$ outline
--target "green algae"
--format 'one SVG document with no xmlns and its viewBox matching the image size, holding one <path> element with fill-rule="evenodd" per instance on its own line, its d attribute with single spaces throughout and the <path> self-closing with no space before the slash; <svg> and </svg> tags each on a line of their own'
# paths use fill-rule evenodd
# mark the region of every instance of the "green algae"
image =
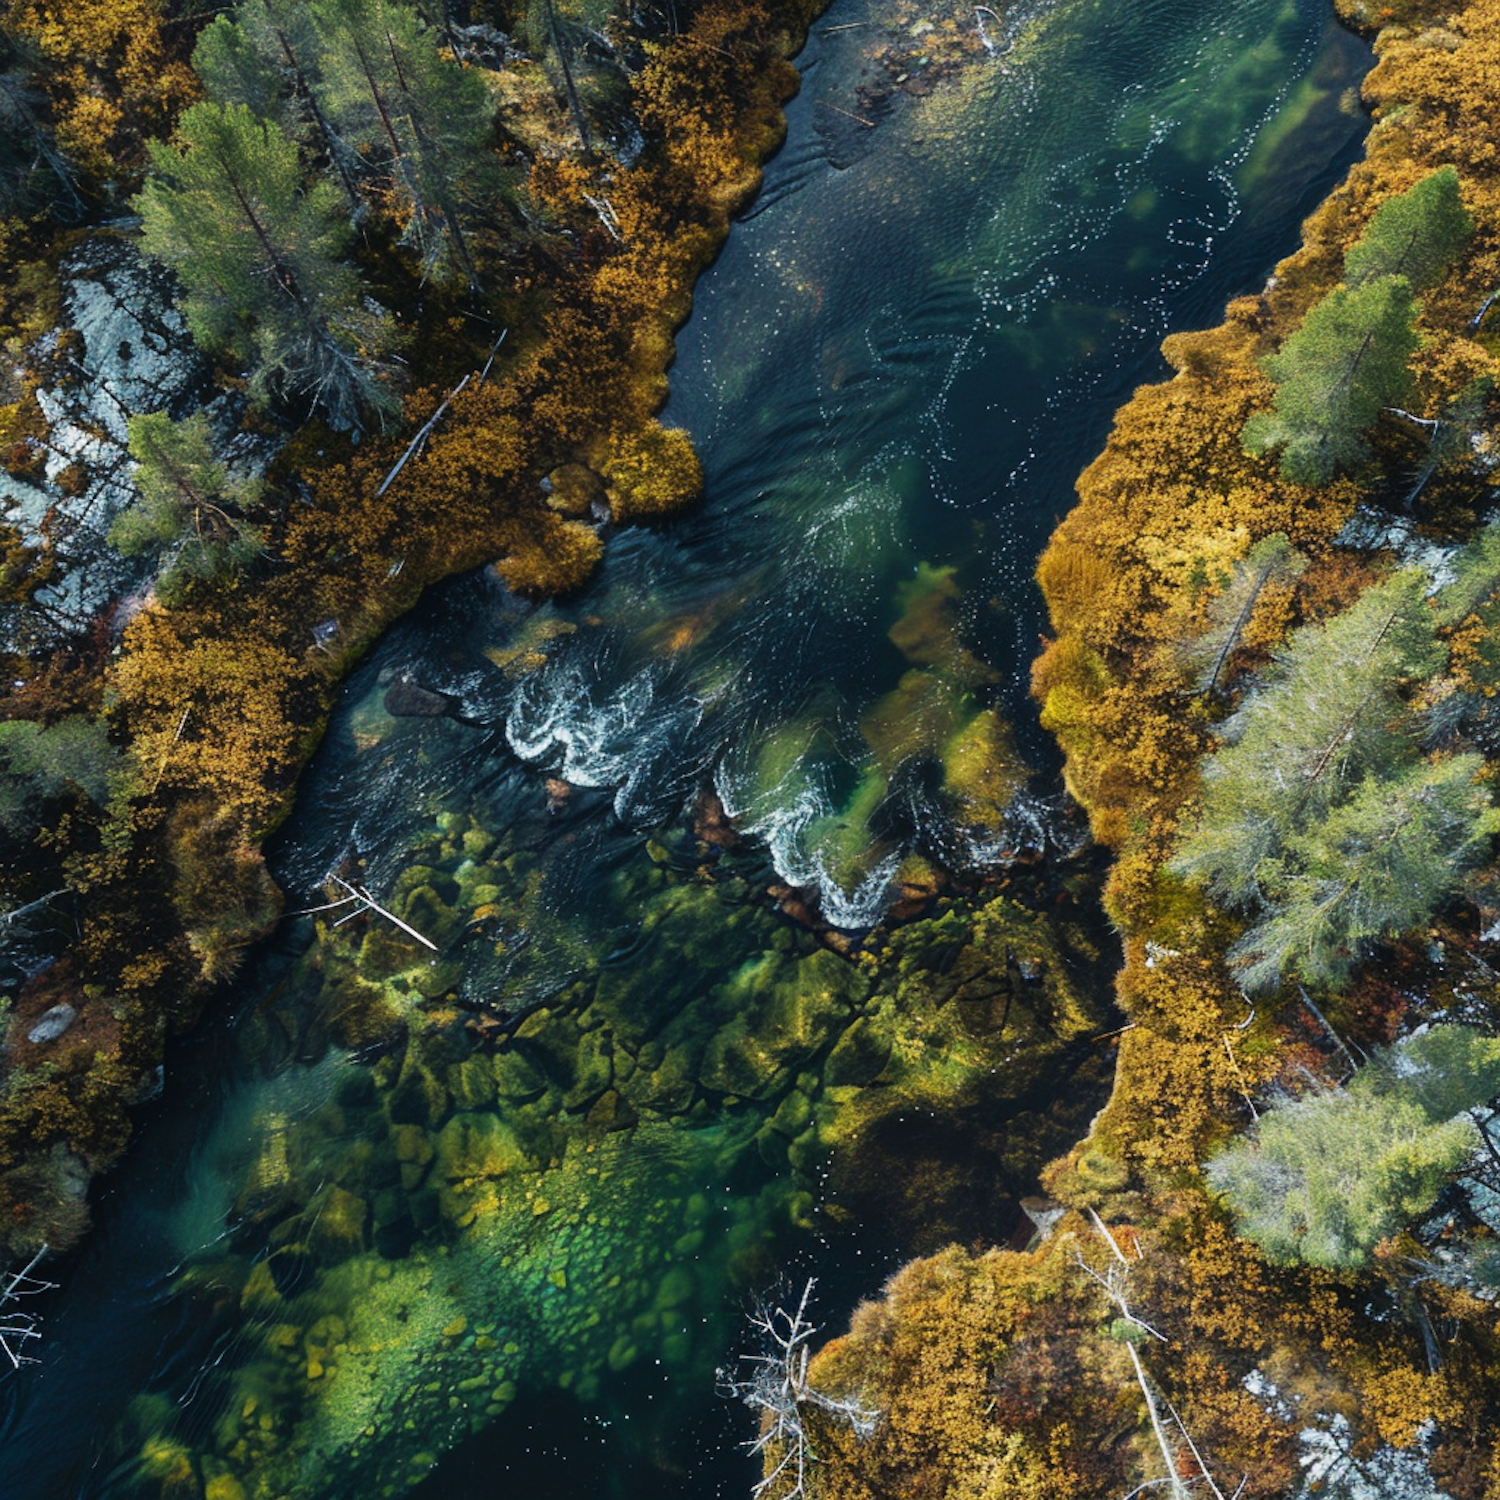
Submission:
<svg viewBox="0 0 1500 1500">
<path fill-rule="evenodd" d="M 874 936 L 863 952 L 843 957 L 780 917 L 730 855 L 710 870 L 690 833 L 667 829 L 609 879 L 610 909 L 634 916 L 629 961 L 603 960 L 617 929 L 550 909 L 544 869 L 468 810 L 447 809 L 416 842 L 391 906 L 474 952 L 494 948 L 489 932 L 463 937 L 477 909 L 494 904 L 518 931 L 558 919 L 567 944 L 593 952 L 497 1040 L 435 975 L 449 968 L 380 931 L 326 926 L 245 1032 L 269 1078 L 248 1084 L 228 1126 L 243 1138 L 248 1118 L 259 1121 L 256 1145 L 239 1147 L 237 1189 L 217 1201 L 228 1236 L 182 1273 L 181 1294 L 237 1307 L 239 1362 L 214 1374 L 221 1414 L 208 1437 L 186 1435 L 151 1397 L 135 1410 L 138 1491 L 153 1496 L 239 1486 L 246 1497 L 402 1492 L 444 1451 L 503 1415 L 518 1393 L 565 1389 L 584 1401 L 641 1360 L 705 1369 L 731 1337 L 732 1292 L 764 1282 L 789 1239 L 821 1222 L 830 1180 L 861 1184 L 860 1160 L 883 1161 L 884 1141 L 910 1112 L 949 1113 L 978 1098 L 1034 1093 L 1098 1018 L 1074 973 L 1091 954 L 1079 935 L 1004 898 L 948 903 L 939 916 Z M 286 1033 L 301 1056 L 311 1040 L 381 1036 L 377 1056 L 359 1063 L 335 1049 L 315 1068 L 281 1062 L 269 1039 Z M 560 949 L 507 954 L 510 992 L 534 995 Z M 974 714 L 949 722 L 949 736 L 980 735 Z"/>
</svg>

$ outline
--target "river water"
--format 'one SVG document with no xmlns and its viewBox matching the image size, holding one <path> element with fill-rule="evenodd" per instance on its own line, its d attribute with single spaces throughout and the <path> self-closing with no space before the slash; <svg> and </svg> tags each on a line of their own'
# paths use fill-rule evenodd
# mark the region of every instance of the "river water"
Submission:
<svg viewBox="0 0 1500 1500">
<path fill-rule="evenodd" d="M 1358 148 L 1365 124 L 1350 98 L 1370 58 L 1314 0 L 1059 0 L 988 24 L 991 48 L 928 86 L 972 12 L 926 13 L 900 0 L 837 0 L 807 48 L 787 145 L 700 291 L 679 344 L 667 420 L 691 429 L 708 472 L 705 505 L 672 525 L 614 536 L 599 580 L 581 600 L 533 609 L 479 575 L 437 589 L 353 677 L 275 856 L 292 907 L 316 907 L 336 866 L 434 946 L 352 906 L 291 919 L 258 958 L 226 1016 L 177 1049 L 131 1160 L 104 1187 L 97 1232 L 48 1308 L 42 1362 L 0 1385 L 0 1493 L 8 1498 L 479 1495 L 539 1482 L 568 1497 L 745 1494 L 747 1415 L 714 1395 L 714 1369 L 737 1348 L 748 1294 L 816 1273 L 831 1323 L 903 1257 L 953 1237 L 1004 1239 L 1039 1166 L 1078 1132 L 1099 1097 L 1108 970 L 1089 859 L 1055 790 L 1055 763 L 1024 694 L 1043 611 L 1030 577 L 1038 552 L 1130 388 L 1165 371 L 1155 347 L 1168 330 L 1213 322 L 1227 297 L 1256 287 Z M 392 716 L 391 686 L 404 678 L 447 697 L 444 717 Z M 872 53 L 896 34 L 907 88 Z"/>
</svg>

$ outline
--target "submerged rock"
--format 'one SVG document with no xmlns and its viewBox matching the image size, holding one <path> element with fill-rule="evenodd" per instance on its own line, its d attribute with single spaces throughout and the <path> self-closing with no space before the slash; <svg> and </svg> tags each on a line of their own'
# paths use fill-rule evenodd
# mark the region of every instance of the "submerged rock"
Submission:
<svg viewBox="0 0 1500 1500">
<path fill-rule="evenodd" d="M 458 699 L 449 694 L 428 688 L 403 672 L 385 691 L 383 705 L 385 713 L 394 718 L 439 718 L 453 715 L 461 706 Z"/>
</svg>

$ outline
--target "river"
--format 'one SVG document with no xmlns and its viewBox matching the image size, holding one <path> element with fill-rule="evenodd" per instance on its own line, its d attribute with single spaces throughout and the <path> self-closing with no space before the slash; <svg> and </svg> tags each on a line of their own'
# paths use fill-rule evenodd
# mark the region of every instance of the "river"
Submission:
<svg viewBox="0 0 1500 1500">
<path fill-rule="evenodd" d="M 1043 613 L 1030 573 L 1129 389 L 1166 372 L 1156 347 L 1169 330 L 1215 322 L 1226 298 L 1255 288 L 1359 148 L 1366 123 L 1351 99 L 1370 57 L 1315 0 L 1061 0 L 1009 15 L 923 12 L 901 0 L 839 0 L 814 29 L 785 147 L 698 295 L 679 342 L 667 420 L 692 431 L 708 473 L 703 507 L 668 525 L 614 535 L 599 579 L 580 600 L 532 608 L 480 574 L 435 589 L 353 676 L 274 856 L 291 907 L 314 908 L 336 866 L 433 946 L 355 905 L 290 919 L 253 962 L 225 1015 L 173 1050 L 165 1090 L 97 1205 L 98 1230 L 47 1305 L 41 1361 L 0 1384 L 0 1491 L 10 1500 L 90 1497 L 481 1495 L 537 1483 L 561 1497 L 742 1495 L 751 1482 L 748 1414 L 716 1396 L 714 1371 L 741 1346 L 747 1296 L 815 1274 L 831 1325 L 903 1258 L 953 1237 L 1004 1239 L 1040 1165 L 1079 1132 L 1107 1082 L 1108 943 L 1097 910 L 1097 875 L 1025 691 Z M 442 696 L 449 713 L 393 716 L 403 679 Z M 927 77 L 980 20 L 989 42 L 945 78 Z M 885 68 L 871 42 L 896 36 L 903 60 Z"/>
</svg>

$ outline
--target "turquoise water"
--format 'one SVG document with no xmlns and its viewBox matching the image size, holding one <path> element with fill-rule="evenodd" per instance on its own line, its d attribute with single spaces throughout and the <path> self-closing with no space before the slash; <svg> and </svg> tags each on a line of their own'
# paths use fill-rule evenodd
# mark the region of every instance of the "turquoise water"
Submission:
<svg viewBox="0 0 1500 1500">
<path fill-rule="evenodd" d="M 744 1494 L 748 1419 L 714 1396 L 714 1369 L 738 1347 L 745 1297 L 782 1275 L 819 1274 L 831 1321 L 903 1256 L 955 1237 L 1003 1240 L 1039 1165 L 1074 1137 L 1099 1097 L 1108 961 L 1094 908 L 1094 877 L 1023 692 L 1042 612 L 1030 578 L 1036 555 L 1129 388 L 1164 371 L 1154 348 L 1167 330 L 1214 320 L 1226 297 L 1257 286 L 1363 135 L 1344 97 L 1369 60 L 1318 4 L 1058 1 L 1012 23 L 1004 57 L 981 58 L 925 95 L 871 100 L 870 26 L 814 36 L 786 147 L 699 293 L 680 344 L 668 417 L 693 431 L 709 474 L 705 506 L 669 527 L 617 535 L 597 586 L 568 606 L 524 607 L 481 576 L 438 589 L 353 679 L 276 857 L 291 908 L 318 906 L 321 877 L 338 864 L 437 946 L 433 954 L 375 917 L 302 916 L 266 948 L 223 1022 L 180 1048 L 134 1158 L 104 1189 L 99 1228 L 49 1312 L 44 1364 L 3 1385 L 0 1490 L 8 1497 L 480 1494 L 538 1482 L 570 1496 Z M 391 718 L 384 694 L 401 673 L 454 698 L 456 717 Z M 880 5 L 839 2 L 821 26 L 881 19 Z M 869 930 L 896 900 L 907 925 Z"/>
</svg>

